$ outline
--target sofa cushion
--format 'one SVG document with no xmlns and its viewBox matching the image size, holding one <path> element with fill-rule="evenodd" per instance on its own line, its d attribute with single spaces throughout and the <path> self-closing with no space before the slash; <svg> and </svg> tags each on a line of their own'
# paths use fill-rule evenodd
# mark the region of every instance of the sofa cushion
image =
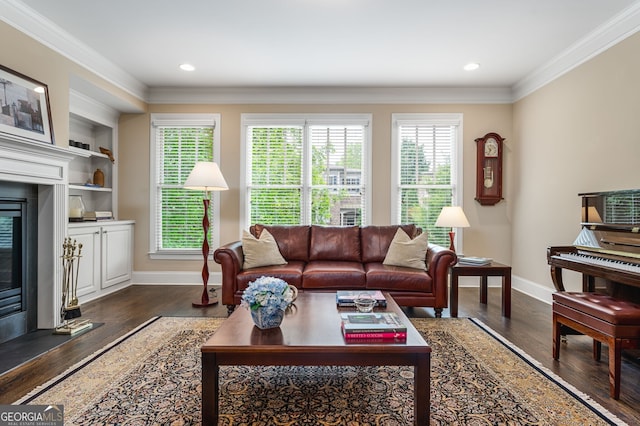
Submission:
<svg viewBox="0 0 640 426">
<path fill-rule="evenodd" d="M 372 226 L 362 227 L 360 231 L 362 256 L 362 263 L 377 262 L 383 262 L 392 241 L 396 233 L 398 228 L 403 229 L 411 238 L 415 238 L 420 232 L 419 228 L 412 224 L 408 225 Z"/>
<path fill-rule="evenodd" d="M 433 292 L 433 281 L 430 275 L 426 271 L 413 268 L 408 268 L 396 266 L 390 266 L 379 263 L 369 263 L 365 265 L 366 279 L 366 289 L 378 289 L 388 291 L 412 291 L 425 293 L 429 293 Z"/>
<path fill-rule="evenodd" d="M 243 269 L 249 269 L 263 266 L 282 265 L 287 263 L 281 254 L 275 239 L 268 231 L 262 231 L 260 238 L 256 238 L 246 231 L 243 231 L 242 242 L 244 256 Z"/>
<path fill-rule="evenodd" d="M 383 262 L 384 265 L 397 266 L 426 270 L 427 268 L 425 261 L 428 245 L 428 236 L 426 232 L 419 235 L 413 239 L 408 236 L 406 232 L 399 228 L 396 233 L 390 245 L 386 256 Z"/>
<path fill-rule="evenodd" d="M 311 228 L 311 242 L 309 250 L 309 260 L 333 260 L 357 262 L 361 262 L 360 232 L 360 228 L 356 226 L 350 227 L 339 227 L 319 226 L 313 225 Z"/>
<path fill-rule="evenodd" d="M 290 261 L 285 265 L 259 267 L 239 272 L 236 278 L 237 284 L 236 291 L 242 292 L 247 288 L 249 283 L 262 276 L 270 276 L 279 278 L 291 285 L 301 288 L 302 284 L 302 274 L 305 263 L 301 261 Z"/>
<path fill-rule="evenodd" d="M 307 261 L 309 256 L 308 251 L 310 230 L 310 226 L 288 226 L 280 225 L 268 226 L 260 224 L 256 224 L 249 229 L 255 237 L 259 237 L 263 229 L 267 229 L 274 237 L 278 245 L 281 255 L 287 260 L 292 260 Z"/>
<path fill-rule="evenodd" d="M 327 261 L 319 260 L 317 261 L 311 261 L 305 266 L 303 274 L 302 285 L 302 289 L 352 289 L 365 288 L 365 273 L 363 265 L 359 262 L 337 261 Z"/>
</svg>

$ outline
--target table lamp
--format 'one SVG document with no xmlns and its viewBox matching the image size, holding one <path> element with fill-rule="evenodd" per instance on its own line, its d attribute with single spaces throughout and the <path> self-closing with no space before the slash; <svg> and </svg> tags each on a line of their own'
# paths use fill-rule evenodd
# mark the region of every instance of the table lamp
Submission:
<svg viewBox="0 0 640 426">
<path fill-rule="evenodd" d="M 191 304 L 195 307 L 205 307 L 219 303 L 217 298 L 209 299 L 207 288 L 209 275 L 208 265 L 209 245 L 208 240 L 209 220 L 210 192 L 227 190 L 228 186 L 216 162 L 197 162 L 183 185 L 184 189 L 205 191 L 203 200 L 204 208 L 204 214 L 202 222 L 204 233 L 204 238 L 202 246 L 202 252 L 204 260 L 204 265 L 202 270 L 203 292 L 200 301 L 195 301 Z"/>
<path fill-rule="evenodd" d="M 457 206 L 445 206 L 442 210 L 435 223 L 435 226 L 442 227 L 448 227 L 452 229 L 449 233 L 450 245 L 449 249 L 455 252 L 454 239 L 455 235 L 454 228 L 458 228 L 469 227 L 470 225 L 461 207 Z"/>
</svg>

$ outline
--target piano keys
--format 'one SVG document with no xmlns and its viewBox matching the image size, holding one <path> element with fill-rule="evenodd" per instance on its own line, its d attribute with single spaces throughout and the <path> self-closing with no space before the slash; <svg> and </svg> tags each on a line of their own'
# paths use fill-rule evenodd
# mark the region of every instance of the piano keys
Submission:
<svg viewBox="0 0 640 426">
<path fill-rule="evenodd" d="M 551 269 L 551 277 L 557 291 L 565 291 L 562 275 L 563 268 L 581 273 L 583 291 L 595 291 L 601 289 L 613 296 L 628 299 L 636 302 L 640 302 L 640 190 L 627 190 L 606 192 L 578 194 L 582 197 L 582 230 L 571 246 L 552 246 L 547 248 L 547 259 Z M 604 285 L 597 289 L 599 283 Z"/>
</svg>

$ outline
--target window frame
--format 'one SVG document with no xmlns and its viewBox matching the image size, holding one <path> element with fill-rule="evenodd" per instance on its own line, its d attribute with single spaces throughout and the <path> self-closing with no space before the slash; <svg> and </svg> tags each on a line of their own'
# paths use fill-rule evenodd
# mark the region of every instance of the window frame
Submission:
<svg viewBox="0 0 640 426">
<path fill-rule="evenodd" d="M 301 193 L 308 198 L 312 187 L 310 180 L 311 159 L 309 155 L 311 147 L 310 126 L 322 126 L 363 125 L 364 149 L 363 165 L 365 172 L 363 201 L 364 217 L 363 227 L 371 221 L 372 208 L 371 181 L 371 167 L 372 135 L 371 131 L 372 114 L 366 113 L 338 113 L 332 114 L 308 113 L 242 113 L 241 118 L 241 155 L 240 180 L 240 223 L 243 230 L 254 224 L 250 223 L 249 202 L 249 192 L 247 188 L 248 178 L 248 155 L 249 143 L 247 136 L 248 128 L 252 126 L 269 126 L 282 127 L 301 126 L 303 130 L 303 179 Z M 310 214 L 308 207 L 303 205 L 302 212 L 303 222 L 310 222 Z"/>
<path fill-rule="evenodd" d="M 157 199 L 157 171 L 156 166 L 160 153 L 156 144 L 157 128 L 161 126 L 191 127 L 213 127 L 213 161 L 220 163 L 220 153 L 221 115 L 217 113 L 151 113 L 150 118 L 150 169 L 149 204 L 150 208 L 149 217 L 149 244 L 148 254 L 151 259 L 182 260 L 202 260 L 202 248 L 184 249 L 159 249 L 156 245 L 158 228 Z M 209 213 L 210 223 L 209 247 L 218 247 L 220 240 L 220 191 L 211 191 L 211 197 Z M 209 255 L 209 259 L 214 258 L 212 249 Z"/>
<path fill-rule="evenodd" d="M 404 125 L 409 126 L 425 125 L 430 126 L 455 126 L 451 157 L 451 185 L 434 185 L 433 188 L 450 188 L 452 195 L 452 205 L 462 206 L 463 194 L 463 113 L 392 113 L 392 121 L 391 162 L 391 217 L 392 223 L 400 223 L 400 214 L 399 199 L 401 195 L 400 186 L 400 158 L 400 151 L 402 143 L 400 139 L 400 127 Z M 455 239 L 455 245 L 462 253 L 463 245 L 461 232 L 456 232 Z"/>
</svg>

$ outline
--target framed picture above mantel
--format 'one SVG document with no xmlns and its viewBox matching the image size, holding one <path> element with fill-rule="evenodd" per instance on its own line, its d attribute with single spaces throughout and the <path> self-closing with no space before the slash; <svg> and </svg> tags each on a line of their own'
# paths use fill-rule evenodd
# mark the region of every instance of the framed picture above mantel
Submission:
<svg viewBox="0 0 640 426">
<path fill-rule="evenodd" d="M 0 137 L 4 137 L 9 139 L 35 141 L 50 144 L 54 143 L 50 106 L 49 102 L 48 87 L 42 83 L 22 74 L 0 65 Z"/>
</svg>

